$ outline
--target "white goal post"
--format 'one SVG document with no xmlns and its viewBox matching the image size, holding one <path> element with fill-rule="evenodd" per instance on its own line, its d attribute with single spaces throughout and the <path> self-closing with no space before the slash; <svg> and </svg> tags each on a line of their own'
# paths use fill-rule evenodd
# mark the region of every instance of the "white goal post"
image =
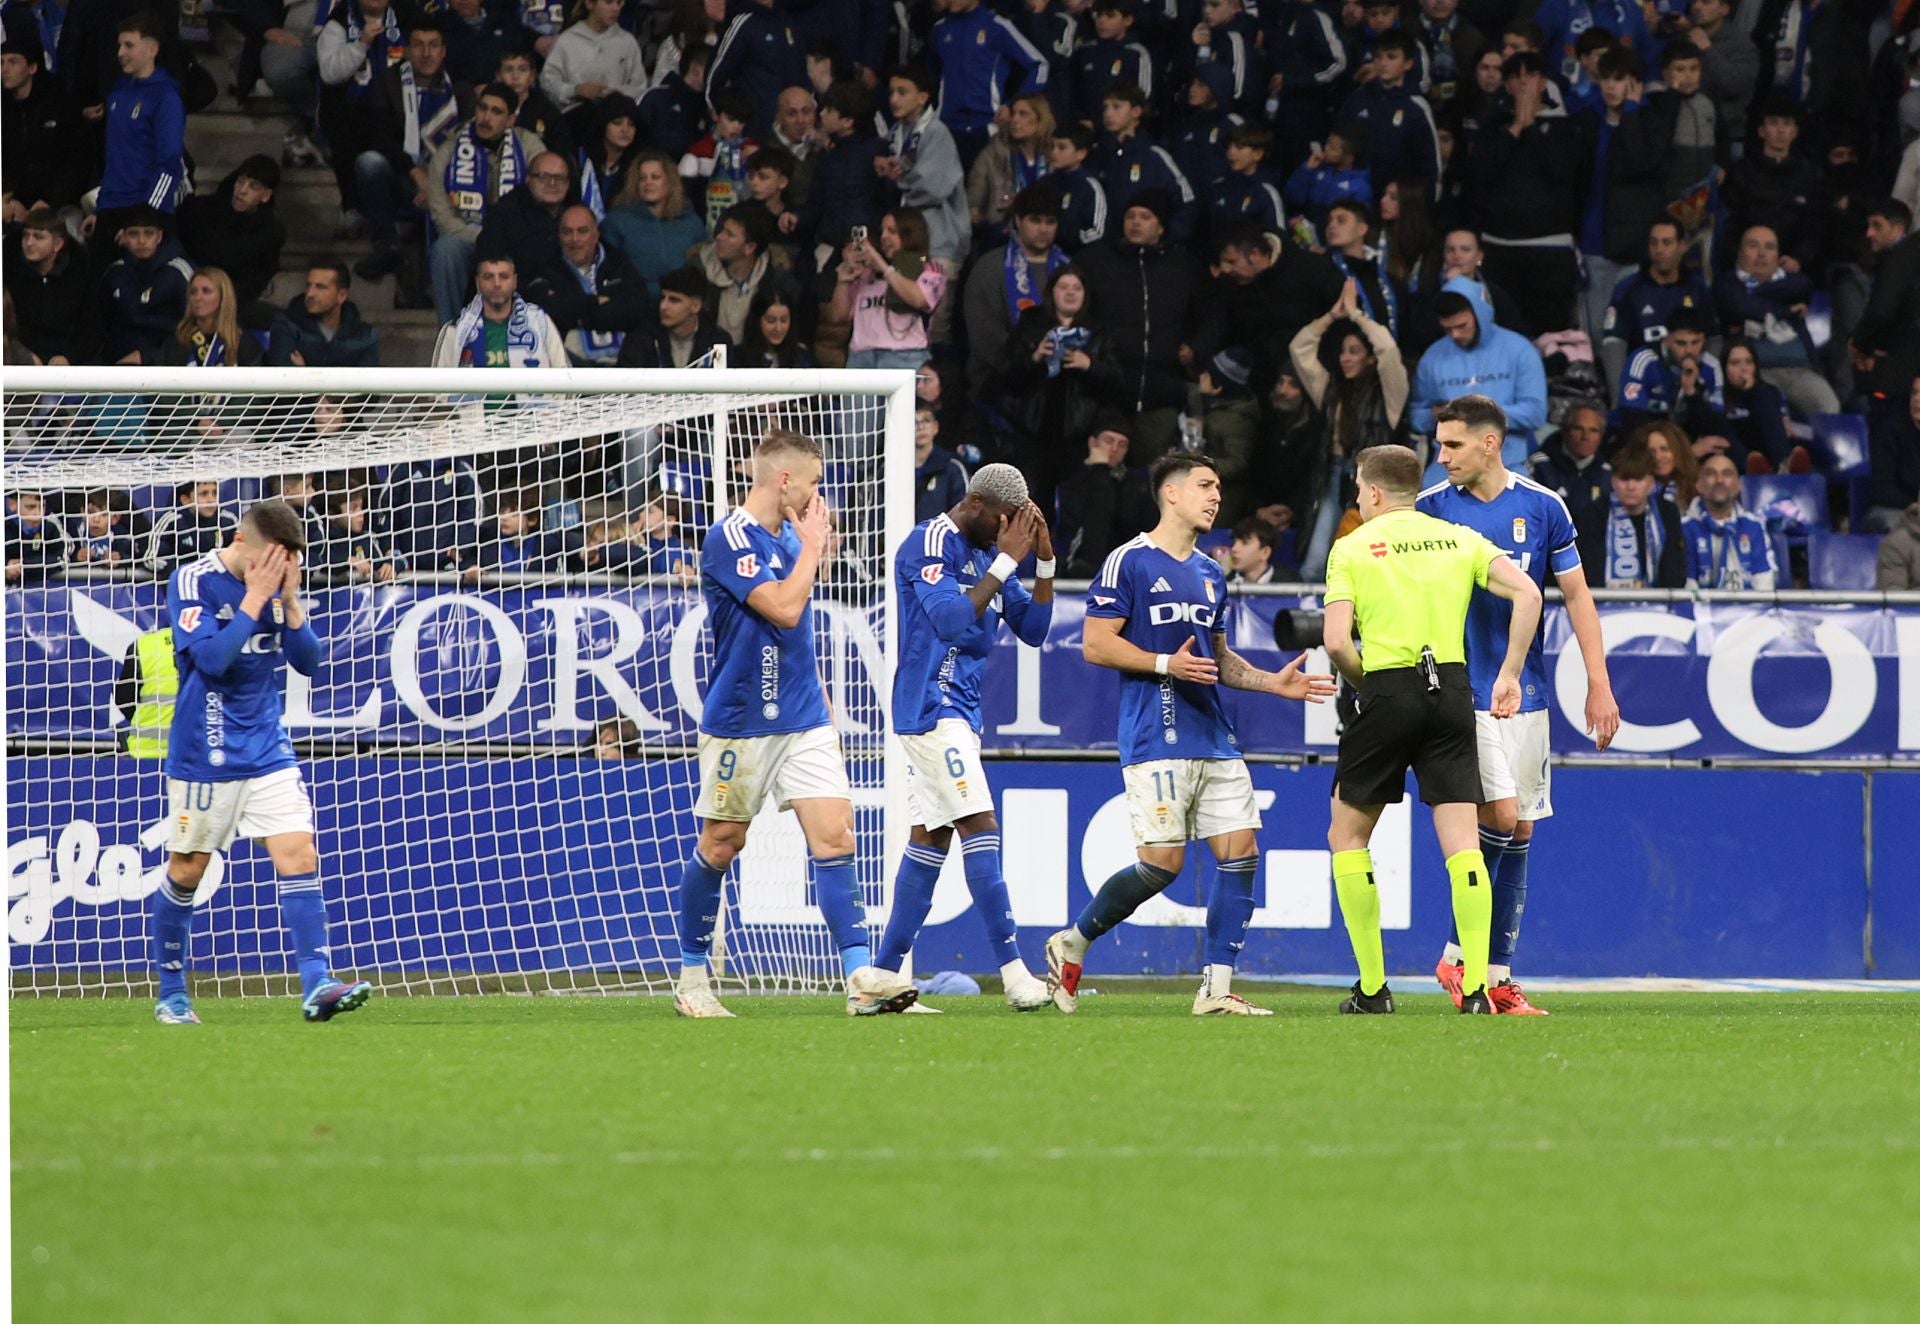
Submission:
<svg viewBox="0 0 1920 1324">
<path fill-rule="evenodd" d="M 743 459 L 770 426 L 799 430 L 821 443 L 837 535 L 814 595 L 816 642 L 854 786 L 860 874 L 872 926 L 883 924 L 908 819 L 888 715 L 898 624 L 890 556 L 913 523 L 913 373 L 903 370 L 553 370 L 9 368 L 0 384 L 11 571 L 3 594 L 9 962 L 15 993 L 150 992 L 146 908 L 166 868 L 165 778 L 152 736 L 165 740 L 170 695 L 138 668 L 140 637 L 165 626 L 167 574 L 217 544 L 253 500 L 284 493 L 302 509 L 309 535 L 306 595 L 324 656 L 311 681 L 287 668 L 287 722 L 315 806 L 335 965 L 394 991 L 664 992 L 677 950 L 673 896 L 693 832 L 694 746 L 711 645 L 696 574 L 701 536 L 744 492 Z M 736 989 L 822 991 L 839 986 L 839 964 L 812 901 L 803 840 L 791 816 L 767 812 L 729 880 L 717 970 Z M 296 986 L 269 863 L 257 846 L 236 842 L 203 881 L 190 964 L 198 993 L 281 992 Z"/>
</svg>

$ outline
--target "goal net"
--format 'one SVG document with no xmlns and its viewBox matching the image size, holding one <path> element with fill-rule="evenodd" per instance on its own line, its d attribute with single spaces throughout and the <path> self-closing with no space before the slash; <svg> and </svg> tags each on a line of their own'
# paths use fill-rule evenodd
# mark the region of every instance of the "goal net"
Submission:
<svg viewBox="0 0 1920 1324">
<path fill-rule="evenodd" d="M 280 494 L 304 510 L 309 540 L 304 598 L 324 653 L 312 680 L 286 668 L 286 722 L 315 808 L 334 966 L 397 992 L 648 992 L 668 989 L 677 952 L 674 891 L 696 831 L 697 731 L 712 649 L 696 570 L 704 531 L 744 495 L 747 455 L 770 427 L 794 428 L 820 442 L 837 532 L 813 599 L 816 645 L 854 785 L 860 869 L 872 925 L 884 923 L 890 859 L 904 841 L 904 794 L 885 758 L 895 619 L 889 553 L 912 524 L 912 374 L 901 372 L 795 371 L 154 370 L 62 368 L 9 371 L 4 391 L 7 542 L 5 710 L 9 960 L 16 992 L 146 994 L 154 988 L 145 912 L 164 875 L 169 826 L 162 752 L 171 714 L 167 684 L 140 667 L 142 636 L 165 626 L 168 573 L 221 544 L 252 501 Z M 732 873 L 714 959 L 722 984 L 758 991 L 837 988 L 840 965 L 813 902 L 803 839 L 791 815 L 767 810 Z M 255 842 L 216 854 L 199 889 L 190 970 L 200 994 L 280 993 L 297 987 L 270 862 Z"/>
</svg>

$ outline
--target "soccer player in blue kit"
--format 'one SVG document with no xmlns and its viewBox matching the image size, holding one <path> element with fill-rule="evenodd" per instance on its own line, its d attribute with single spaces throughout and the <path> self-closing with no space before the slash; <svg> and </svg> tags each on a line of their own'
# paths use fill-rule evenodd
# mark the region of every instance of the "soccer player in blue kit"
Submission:
<svg viewBox="0 0 1920 1324">
<path fill-rule="evenodd" d="M 1500 405 L 1484 395 L 1466 395 L 1435 409 L 1437 456 L 1449 479 L 1420 493 L 1417 510 L 1479 531 L 1543 589 L 1549 572 L 1560 589 L 1587 673 L 1586 727 L 1599 751 L 1607 748 L 1619 728 L 1619 711 L 1611 691 L 1598 615 L 1581 568 L 1572 521 L 1563 500 L 1549 488 L 1506 469 L 1500 455 L 1508 421 Z M 1504 657 L 1511 604 L 1487 591 L 1475 589 L 1466 623 L 1468 673 L 1474 690 L 1482 793 L 1479 836 L 1492 883 L 1493 907 L 1487 993 L 1496 1014 L 1542 1015 L 1512 978 L 1511 969 L 1527 892 L 1529 850 L 1535 823 L 1551 815 L 1548 687 L 1541 631 L 1537 632 L 1521 673 L 1521 708 L 1512 718 L 1497 721 L 1489 710 L 1492 686 Z M 1463 1000 L 1461 948 L 1455 933 L 1436 967 L 1436 976 L 1458 1007 Z"/>
<path fill-rule="evenodd" d="M 1028 969 L 1017 950 L 1016 927 L 1002 869 L 1001 836 L 980 754 L 981 678 L 1003 616 L 1019 641 L 1036 648 L 1045 642 L 1051 622 L 1055 565 L 1050 535 L 1020 471 L 1009 464 L 988 464 L 973 474 L 966 497 L 949 511 L 917 524 L 896 552 L 894 573 L 901 615 L 892 720 L 903 750 L 914 825 L 896 877 L 894 903 L 876 962 L 898 971 L 926 919 L 954 832 L 959 833 L 967 883 L 999 964 L 1007 1004 L 1015 1011 L 1035 1010 L 1050 1001 L 1047 986 Z M 1030 593 L 1016 577 L 1015 567 L 1031 552 L 1036 555 L 1035 584 Z"/>
<path fill-rule="evenodd" d="M 681 970 L 676 987 L 676 1011 L 692 1018 L 732 1017 L 711 988 L 709 958 L 726 872 L 746 842 L 749 824 L 770 796 L 780 810 L 793 809 L 808 845 L 817 900 L 843 964 L 849 1016 L 901 1012 L 918 998 L 911 981 L 874 965 L 854 860 L 855 836 L 850 784 L 818 670 L 810 599 L 832 528 L 826 503 L 818 494 L 823 464 L 818 444 L 802 434 L 776 427 L 759 443 L 752 460 L 753 483 L 740 505 L 708 530 L 702 548 L 701 582 L 715 651 L 698 740 L 701 789 L 694 813 L 701 821 L 700 839 L 686 861 L 679 891 Z"/>
<path fill-rule="evenodd" d="M 179 566 L 168 583 L 168 608 L 180 677 L 166 761 L 172 830 L 167 875 L 152 901 L 151 933 L 160 986 L 154 1017 L 162 1024 L 199 1024 L 187 992 L 186 960 L 194 914 L 194 895 L 213 853 L 242 835 L 262 842 L 279 878 L 281 912 L 294 941 L 305 1020 L 319 1022 L 363 1006 L 373 991 L 369 982 L 344 983 L 331 975 L 325 908 L 318 870 L 313 809 L 284 726 L 281 669 L 284 663 L 311 677 L 322 653 L 299 596 L 305 537 L 303 519 L 289 504 L 276 498 L 252 506 L 227 545 Z"/>
<path fill-rule="evenodd" d="M 1204 974 L 1192 1008 L 1195 1015 L 1269 1015 L 1232 992 L 1230 979 L 1255 907 L 1256 834 L 1260 824 L 1254 788 L 1217 685 L 1317 703 L 1335 695 L 1333 676 L 1302 674 L 1303 653 L 1278 672 L 1258 670 L 1227 646 L 1230 613 L 1224 570 L 1196 547 L 1198 536 L 1211 528 L 1222 500 L 1219 473 L 1201 454 L 1173 453 L 1155 463 L 1150 478 L 1161 510 L 1157 527 L 1113 550 L 1088 593 L 1082 645 L 1086 662 L 1120 671 L 1119 746 L 1138 861 L 1108 878 L 1072 926 L 1047 940 L 1048 987 L 1059 1010 L 1072 1015 L 1088 946 L 1173 882 L 1184 864 L 1187 841 L 1205 839 L 1218 864 L 1208 898 Z"/>
</svg>

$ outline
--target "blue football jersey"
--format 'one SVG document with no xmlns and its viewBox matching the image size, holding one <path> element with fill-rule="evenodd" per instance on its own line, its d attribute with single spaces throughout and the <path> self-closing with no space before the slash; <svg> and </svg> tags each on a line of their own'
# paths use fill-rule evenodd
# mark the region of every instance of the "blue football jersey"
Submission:
<svg viewBox="0 0 1920 1324">
<path fill-rule="evenodd" d="M 168 613 L 175 643 L 179 682 L 166 759 L 168 776 L 197 783 L 242 780 L 295 766 L 297 760 L 283 725 L 282 665 L 289 662 L 309 677 L 316 669 L 321 646 L 308 623 L 295 630 L 285 629 L 282 604 L 276 597 L 257 622 L 238 610 L 247 592 L 243 581 L 228 570 L 217 551 L 202 555 L 177 568 L 168 582 Z"/>
<path fill-rule="evenodd" d="M 713 644 L 713 664 L 700 730 L 711 735 L 740 738 L 793 733 L 829 725 L 830 719 L 822 690 L 814 644 L 812 608 L 808 604 L 794 628 L 781 630 L 747 606 L 747 597 L 760 585 L 782 581 L 791 574 L 802 548 L 791 522 L 784 522 L 778 534 L 769 532 L 743 508 L 735 510 L 707 531 L 702 549 L 701 582 Z"/>
<path fill-rule="evenodd" d="M 1212 635 L 1228 631 L 1230 610 L 1224 570 L 1208 556 L 1196 550 L 1184 560 L 1174 558 L 1142 534 L 1111 552 L 1087 595 L 1086 616 L 1123 620 L 1120 636 L 1148 653 L 1174 653 L 1191 638 L 1196 656 L 1214 658 Z M 1222 759 L 1242 757 L 1218 686 L 1201 685 L 1160 676 L 1122 672 L 1120 678 L 1118 743 L 1124 765 L 1163 759 Z"/>
<path fill-rule="evenodd" d="M 1051 621 L 1051 604 L 1040 605 L 1017 579 L 1007 582 L 993 601 L 977 617 L 967 595 L 988 569 L 996 552 L 972 545 L 945 512 L 916 526 L 896 551 L 894 572 L 900 609 L 899 658 L 893 689 L 893 726 L 898 735 L 924 734 L 945 718 L 965 721 L 977 734 L 982 728 L 979 684 L 1003 614 L 1019 640 L 1036 647 L 1044 643 Z"/>
<path fill-rule="evenodd" d="M 1531 479 L 1509 472 L 1506 489 L 1487 502 L 1458 487 L 1443 483 L 1422 491 L 1416 504 L 1419 511 L 1477 530 L 1544 589 L 1547 575 L 1580 571 L 1573 521 L 1561 496 Z M 1512 604 L 1485 589 L 1475 589 L 1466 622 L 1467 661 L 1477 709 L 1489 709 L 1492 688 L 1506 655 Z M 1521 674 L 1521 712 L 1544 709 L 1549 701 L 1542 632 L 1537 629 Z"/>
</svg>

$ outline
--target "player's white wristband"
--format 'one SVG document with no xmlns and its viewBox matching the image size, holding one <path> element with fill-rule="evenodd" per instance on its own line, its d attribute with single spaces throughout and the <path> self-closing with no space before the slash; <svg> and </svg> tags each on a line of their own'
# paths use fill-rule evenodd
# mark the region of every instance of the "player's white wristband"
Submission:
<svg viewBox="0 0 1920 1324">
<path fill-rule="evenodd" d="M 1154 668 L 1156 674 L 1163 677 L 1168 674 L 1170 665 L 1171 655 L 1163 652 L 1155 655 Z"/>
<path fill-rule="evenodd" d="M 989 566 L 987 573 L 997 579 L 1003 584 L 1013 581 L 1017 566 L 1017 562 L 1009 555 L 1003 552 L 999 554 Z"/>
<path fill-rule="evenodd" d="M 1035 579 L 1054 579 L 1056 570 L 1056 561 L 1052 559 L 1041 561 L 1036 561 L 1035 570 Z"/>
</svg>

